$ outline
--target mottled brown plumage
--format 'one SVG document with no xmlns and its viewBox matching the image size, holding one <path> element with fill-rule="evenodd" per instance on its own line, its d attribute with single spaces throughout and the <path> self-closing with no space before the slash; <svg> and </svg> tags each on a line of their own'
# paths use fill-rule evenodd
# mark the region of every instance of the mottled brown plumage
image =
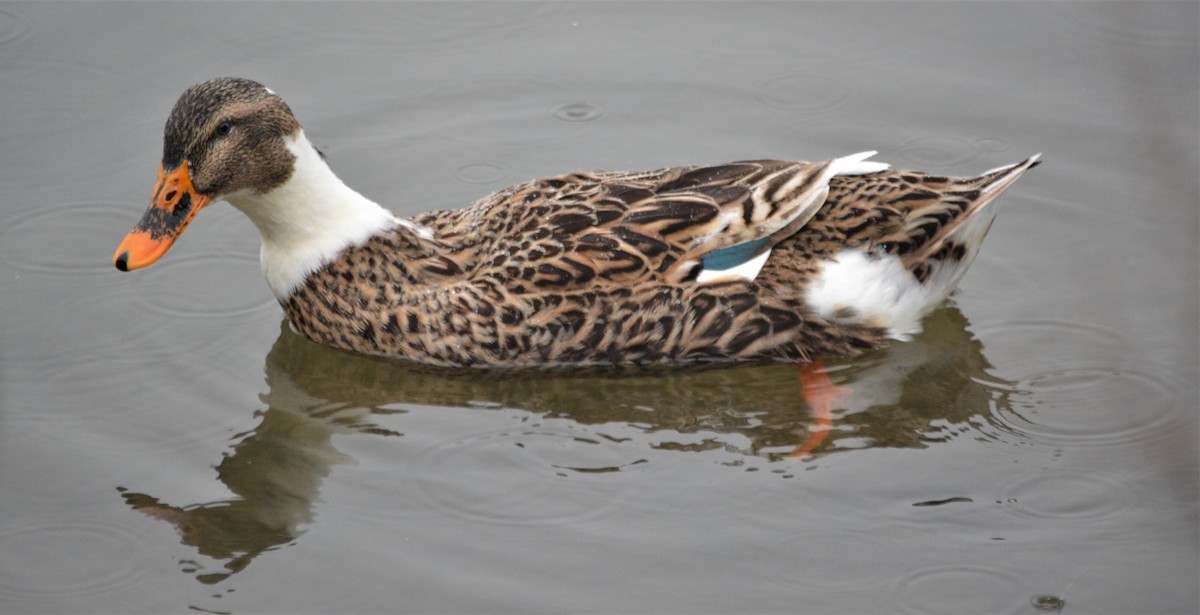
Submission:
<svg viewBox="0 0 1200 615">
<path fill-rule="evenodd" d="M 947 190 L 942 197 L 923 188 L 930 176 L 896 171 L 832 178 L 829 198 L 807 224 L 777 245 L 756 281 L 734 278 L 706 283 L 669 282 L 666 275 L 721 204 L 738 208 L 762 176 L 805 168 L 802 162 L 756 161 L 703 169 L 679 168 L 643 173 L 577 173 L 538 181 L 496 193 L 467 209 L 421 214 L 414 221 L 434 231 L 436 241 L 425 241 L 401 227 L 349 251 L 311 276 L 284 306 L 290 319 L 304 335 L 320 342 L 360 352 L 388 355 L 447 365 L 621 364 L 694 359 L 806 359 L 813 355 L 847 355 L 884 344 L 887 334 L 878 327 L 838 324 L 811 314 L 803 297 L 807 281 L 842 248 L 863 246 L 908 256 L 944 239 L 967 207 L 960 195 L 978 190 L 989 178 L 955 181 L 934 177 Z M 911 265 L 919 276 L 921 261 Z"/>
<path fill-rule="evenodd" d="M 869 274 L 893 261 L 908 280 L 895 281 L 899 299 L 937 283 L 926 303 L 939 301 L 976 252 L 993 214 L 984 207 L 1033 164 L 1036 158 L 974 178 L 954 179 L 891 169 L 858 156 L 815 163 L 761 160 L 706 167 L 678 167 L 638 173 L 590 172 L 541 179 L 497 192 L 462 210 L 432 212 L 380 224 L 358 195 L 345 196 L 346 217 L 372 219 L 357 226 L 374 230 L 341 241 L 316 223 L 294 224 L 287 216 L 337 221 L 340 204 L 299 202 L 307 195 L 349 191 L 335 179 L 305 180 L 328 171 L 308 155 L 310 147 L 299 128 L 263 139 L 287 105 L 253 82 L 230 80 L 200 91 L 244 93 L 178 104 L 166 134 L 202 135 L 235 112 L 254 139 L 235 142 L 252 150 L 232 156 L 219 140 L 201 147 L 167 143 L 164 152 L 175 152 L 206 177 L 260 177 L 257 193 L 227 196 L 259 226 L 264 238 L 264 271 L 294 327 L 312 340 L 353 351 L 448 366 L 501 366 L 633 364 L 691 360 L 806 360 L 814 355 L 850 355 L 905 335 L 871 310 L 872 301 L 842 300 L 840 291 L 826 291 L 830 268 L 852 250 Z M 758 273 L 705 273 L 718 260 L 745 259 L 768 250 L 771 254 Z M 276 177 L 281 151 L 287 151 L 288 177 L 281 186 Z M 297 246 L 336 246 L 316 259 Z M 260 165 L 247 161 L 255 148 L 268 153 Z M 265 109 L 247 111 L 245 99 L 257 100 Z M 227 195 L 217 192 L 199 195 L 211 201 Z M 918 316 L 934 306 L 921 304 Z"/>
</svg>

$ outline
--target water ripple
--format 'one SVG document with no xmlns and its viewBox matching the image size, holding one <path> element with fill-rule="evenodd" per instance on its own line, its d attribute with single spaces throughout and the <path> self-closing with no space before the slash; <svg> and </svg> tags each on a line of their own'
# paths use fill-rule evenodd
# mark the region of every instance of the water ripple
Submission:
<svg viewBox="0 0 1200 615">
<path fill-rule="evenodd" d="M 587 130 L 602 113 L 599 107 L 584 109 L 577 107 L 584 96 L 581 90 L 565 80 L 515 77 L 503 78 L 464 78 L 444 82 L 421 94 L 409 106 L 413 109 L 437 109 L 436 119 L 430 118 L 432 134 L 478 146 L 529 147 L 568 140 Z M 567 121 L 564 115 L 578 111 L 583 113 L 582 119 Z"/>
<path fill-rule="evenodd" d="M 783 565 L 773 567 L 781 584 L 790 588 L 798 586 L 823 590 L 852 590 L 857 588 L 881 586 L 905 568 L 905 550 L 911 546 L 881 533 L 831 528 L 820 531 L 807 531 L 785 540 L 764 561 L 785 562 L 807 558 L 810 564 L 793 566 Z M 896 557 L 881 556 L 881 553 L 894 553 Z M 811 560 L 819 560 L 821 565 L 811 565 Z"/>
<path fill-rule="evenodd" d="M 1167 12 L 1171 6 L 1182 7 L 1188 3 L 1163 3 L 1159 5 L 1144 5 L 1137 3 L 1102 3 L 1094 5 L 1077 5 L 1073 3 L 1046 3 L 1043 8 L 1058 14 L 1047 15 L 1046 19 L 1062 24 L 1065 28 L 1077 30 L 1083 39 L 1091 39 L 1096 36 L 1107 41 L 1138 46 L 1168 48 L 1193 46 L 1195 39 L 1195 29 L 1194 16 L 1182 19 L 1173 18 Z M 1153 15 L 1157 9 L 1161 15 Z"/>
<path fill-rule="evenodd" d="M 566 122 L 589 122 L 598 120 L 604 117 L 605 113 L 603 108 L 596 104 L 583 101 L 577 101 L 557 106 L 551 110 L 551 115 L 556 119 Z"/>
<path fill-rule="evenodd" d="M 1025 590 L 1029 583 L 1013 572 L 999 567 L 981 566 L 938 566 L 916 570 L 898 579 L 894 586 L 900 612 L 929 614 L 944 613 L 964 614 L 973 613 L 1004 613 L 1023 612 L 1029 603 L 1028 594 Z"/>
<path fill-rule="evenodd" d="M 145 114 L 137 113 L 131 102 L 162 85 L 154 82 L 151 71 L 120 71 L 103 65 L 74 61 L 59 61 L 47 58 L 35 61 L 6 59 L 4 69 L 6 84 L 38 84 L 38 87 L 0 87 L 0 109 L 37 109 L 37 114 L 26 121 L 0 123 L 0 137 L 8 147 L 22 148 L 24 156 L 11 156 L 5 159 L 9 166 L 4 169 L 16 184 L 38 189 L 35 193 L 47 194 L 75 187 L 89 187 L 94 194 L 97 187 L 107 186 L 126 168 L 137 168 L 144 173 L 143 161 L 129 160 L 121 149 L 124 141 L 114 141 L 114 135 L 145 130 L 149 124 Z M 70 135 L 69 147 L 47 147 L 47 139 L 59 135 Z M 105 113 L 102 121 L 98 121 L 97 110 L 116 110 Z M 87 84 L 86 95 L 81 95 L 80 84 Z M 69 178 L 63 175 L 69 167 Z M 161 130 L 159 123 L 153 130 Z"/>
<path fill-rule="evenodd" d="M 1091 357 L 1099 350 L 1118 349 L 1126 346 L 1129 341 L 1121 331 L 1100 325 L 1086 322 L 1046 319 L 1019 319 L 977 327 L 977 335 L 987 341 L 989 349 L 996 346 L 1037 349 L 1036 355 L 1023 358 L 1055 363 L 1065 360 Z"/>
<path fill-rule="evenodd" d="M 496 183 L 510 176 L 510 170 L 504 164 L 483 161 L 481 162 L 471 162 L 457 166 L 453 171 L 453 176 L 460 181 L 472 184 L 491 184 Z"/>
<path fill-rule="evenodd" d="M 194 319 L 183 322 L 179 317 L 161 315 L 170 311 L 172 299 L 162 299 L 163 304 L 151 310 L 145 301 L 152 293 L 143 288 L 131 291 L 141 281 L 133 278 L 129 285 L 121 283 L 83 283 L 68 296 L 43 308 L 39 319 L 33 319 L 23 328 L 4 331 L 16 343 L 22 344 L 22 363 L 13 369 L 27 373 L 58 373 L 69 365 L 85 365 L 92 362 L 102 362 L 111 369 L 130 368 L 145 369 L 147 365 L 169 365 L 183 354 L 198 364 L 222 354 L 250 330 L 262 326 L 258 317 L 231 324 L 229 320 Z M 263 310 L 263 319 L 278 319 L 278 311 Z M 45 283 L 64 285 L 57 277 L 46 277 Z M 100 390 L 108 387 L 103 383 L 94 383 Z M 96 374 L 110 374 L 110 371 L 98 370 Z M 112 277 L 122 275 L 114 271 Z"/>
<path fill-rule="evenodd" d="M 1097 473 L 1077 470 L 1061 470 L 1053 469 L 1031 476 L 1022 476 L 1004 485 L 1000 488 L 1004 510 L 1018 516 L 1040 519 L 1057 519 L 1075 521 L 1109 516 L 1129 506 L 1133 499 L 1130 493 L 1120 485 Z"/>
<path fill-rule="evenodd" d="M 0 45 L 12 43 L 24 35 L 29 31 L 29 25 L 26 19 L 5 8 L 0 7 Z"/>
<path fill-rule="evenodd" d="M 422 452 L 420 464 L 425 470 L 420 491 L 432 504 L 453 515 L 491 523 L 519 525 L 541 525 L 563 523 L 599 515 L 618 506 L 629 483 L 627 479 L 606 479 L 614 473 L 637 467 L 646 461 L 632 449 L 615 445 L 574 425 L 547 422 L 476 434 L 440 443 Z M 504 474 L 505 480 L 495 481 L 496 473 Z M 441 476 L 452 476 L 454 480 L 442 480 Z"/>
<path fill-rule="evenodd" d="M 828 73 L 804 71 L 774 76 L 762 82 L 755 87 L 755 94 L 760 102 L 770 108 L 793 113 L 814 114 L 830 110 L 842 105 L 849 97 L 847 86 L 840 78 Z"/>
<path fill-rule="evenodd" d="M 53 354 L 24 359 L 17 369 L 25 373 L 24 379 L 46 378 L 45 382 L 30 386 L 37 395 L 26 400 L 29 411 L 10 418 L 8 427 L 46 451 L 61 451 L 64 455 L 110 460 L 135 453 L 184 455 L 188 451 L 225 440 L 228 426 L 199 412 L 165 430 L 142 410 L 191 403 L 206 411 L 223 403 L 215 399 L 226 395 L 229 387 L 216 387 L 204 397 L 180 393 L 191 387 L 190 381 L 181 385 L 178 373 L 196 374 L 197 389 L 220 381 L 208 374 L 219 370 L 214 359 L 230 342 L 218 332 L 187 332 L 209 344 L 205 348 L 183 347 L 176 343 L 182 334 L 171 328 L 156 329 L 135 339 L 122 329 L 104 326 L 102 339 L 113 338 L 112 343 L 76 345 L 67 342 L 55 344 Z M 94 367 L 102 363 L 106 369 Z"/>
<path fill-rule="evenodd" d="M 446 45 L 466 47 L 487 40 L 511 40 L 525 30 L 537 30 L 552 22 L 555 15 L 563 12 L 567 5 L 556 3 L 526 2 L 494 5 L 470 3 L 440 3 L 405 2 L 392 5 L 385 4 L 381 7 L 395 13 L 391 16 L 385 16 L 376 28 L 382 40 L 395 46 L 397 28 L 410 24 L 415 37 L 426 46 L 433 41 Z M 305 29 L 306 36 L 312 34 Z"/>
<path fill-rule="evenodd" d="M 81 202 L 64 202 L 42 207 L 17 214 L 0 230 L 0 255 L 8 265 L 22 270 L 59 275 L 93 275 L 112 272 L 111 256 L 117 240 L 100 248 L 97 243 L 80 239 L 96 237 L 98 229 L 113 229 L 128 228 L 131 224 L 129 206 L 109 203 Z"/>
<path fill-rule="evenodd" d="M 902 144 L 899 151 L 901 160 L 912 162 L 914 168 L 950 169 L 968 166 L 979 158 L 982 152 L 974 141 L 961 137 L 948 135 L 927 135 L 909 139 Z"/>
<path fill-rule="evenodd" d="M 248 255 L 233 253 L 209 254 L 188 254 L 184 253 L 159 262 L 144 272 L 144 283 L 170 292 L 145 292 L 142 299 L 146 307 L 158 313 L 174 317 L 234 318 L 260 311 L 274 311 L 276 302 L 270 294 L 263 292 L 263 283 L 256 259 Z"/>
<path fill-rule="evenodd" d="M 0 534 L 0 551 L 6 555 L 0 559 L 0 595 L 13 599 L 39 599 L 88 596 L 114 591 L 135 581 L 151 569 L 150 564 L 129 556 L 139 552 L 137 535 L 115 526 L 90 522 L 41 522 L 11 527 Z"/>
<path fill-rule="evenodd" d="M 1033 372 L 1020 376 L 1015 387 L 1018 394 L 1010 398 L 1011 406 L 997 412 L 997 417 L 1014 431 L 1035 436 L 1044 441 L 1061 444 L 1083 444 L 1100 445 L 1134 441 L 1163 434 L 1167 425 L 1172 424 L 1179 418 L 1177 402 L 1172 398 L 1169 384 L 1153 375 L 1126 368 L 1094 367 L 1065 367 Z"/>
<path fill-rule="evenodd" d="M 994 153 L 999 153 L 1009 151 L 1013 148 L 1012 144 L 1008 141 L 999 137 L 981 137 L 973 140 L 972 145 L 977 149 L 983 152 Z"/>
<path fill-rule="evenodd" d="M 1164 435 L 1180 424 L 1184 416 L 1171 382 L 1146 367 L 1125 365 L 1124 349 L 1129 344 L 1120 333 L 1096 325 L 1058 321 L 1016 321 L 980 330 L 980 338 L 989 340 L 989 355 L 998 366 L 992 371 L 1000 379 L 982 383 L 1006 397 L 1008 403 L 1000 405 L 992 418 L 1000 429 L 1054 444 L 1071 445 L 1101 445 L 1137 441 Z M 1002 362 L 1006 355 L 1019 358 L 1014 365 L 1005 367 Z"/>
</svg>

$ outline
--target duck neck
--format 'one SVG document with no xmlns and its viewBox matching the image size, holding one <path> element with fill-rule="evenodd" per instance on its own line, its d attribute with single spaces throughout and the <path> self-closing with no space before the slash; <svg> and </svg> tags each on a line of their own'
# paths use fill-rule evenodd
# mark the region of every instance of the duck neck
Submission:
<svg viewBox="0 0 1200 615">
<path fill-rule="evenodd" d="M 265 193 L 246 191 L 229 195 L 225 199 L 249 217 L 259 230 L 262 239 L 261 264 L 267 283 L 278 300 L 283 304 L 296 288 L 314 271 L 335 258 L 348 247 L 361 244 L 374 235 L 395 225 L 398 221 L 392 213 L 350 188 L 336 176 L 301 130 L 286 143 L 295 160 L 291 175 L 283 184 Z"/>
</svg>

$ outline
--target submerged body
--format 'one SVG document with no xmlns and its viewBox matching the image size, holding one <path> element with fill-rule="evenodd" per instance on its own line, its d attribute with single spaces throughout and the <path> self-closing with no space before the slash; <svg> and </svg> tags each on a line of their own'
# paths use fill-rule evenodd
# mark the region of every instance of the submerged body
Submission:
<svg viewBox="0 0 1200 615">
<path fill-rule="evenodd" d="M 147 214 L 117 251 L 113 262 L 122 270 L 144 267 L 162 255 L 203 204 L 223 198 L 247 214 L 261 231 L 263 274 L 296 329 L 310 339 L 349 350 L 446 366 L 529 366 L 551 364 L 633 364 L 665 361 L 774 359 L 802 361 L 818 355 L 850 355 L 918 332 L 921 318 L 945 298 L 974 257 L 995 213 L 989 203 L 1037 161 L 1037 157 L 972 178 L 951 178 L 891 169 L 863 154 L 814 163 L 768 160 L 631 173 L 593 172 L 541 179 L 495 193 L 467 208 L 400 219 L 341 183 L 309 141 L 283 101 L 261 85 L 241 79 L 221 79 L 194 86 L 181 97 L 167 123 L 160 183 Z"/>
</svg>

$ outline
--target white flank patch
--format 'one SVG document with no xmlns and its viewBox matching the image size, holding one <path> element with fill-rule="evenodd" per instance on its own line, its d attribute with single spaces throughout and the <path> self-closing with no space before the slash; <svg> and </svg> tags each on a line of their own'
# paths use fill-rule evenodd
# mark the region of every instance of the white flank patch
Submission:
<svg viewBox="0 0 1200 615">
<path fill-rule="evenodd" d="M 837 322 L 855 323 L 886 328 L 893 339 L 904 340 L 921 331 L 921 319 L 947 297 L 961 272 L 969 262 L 969 258 L 948 268 L 935 261 L 928 261 L 933 270 L 926 284 L 921 284 L 903 265 L 898 257 L 888 254 L 869 254 L 859 249 L 846 249 L 839 253 L 835 260 L 826 261 L 820 275 L 808 288 L 806 298 L 811 306 L 824 318 Z"/>
<path fill-rule="evenodd" d="M 310 273 L 337 257 L 348 246 L 361 244 L 374 235 L 397 224 L 398 220 L 392 213 L 348 187 L 335 175 L 301 130 L 286 144 L 295 158 L 293 173 L 286 183 L 267 193 L 242 192 L 228 195 L 224 198 L 248 216 L 258 228 L 262 237 L 261 266 L 268 285 L 279 301 L 284 302 Z"/>
<path fill-rule="evenodd" d="M 717 278 L 725 276 L 735 276 L 742 277 L 751 281 L 755 280 L 771 254 L 771 250 L 766 250 L 760 254 L 735 266 L 723 270 L 717 269 L 704 269 L 697 275 L 696 282 L 705 282 Z"/>
</svg>

